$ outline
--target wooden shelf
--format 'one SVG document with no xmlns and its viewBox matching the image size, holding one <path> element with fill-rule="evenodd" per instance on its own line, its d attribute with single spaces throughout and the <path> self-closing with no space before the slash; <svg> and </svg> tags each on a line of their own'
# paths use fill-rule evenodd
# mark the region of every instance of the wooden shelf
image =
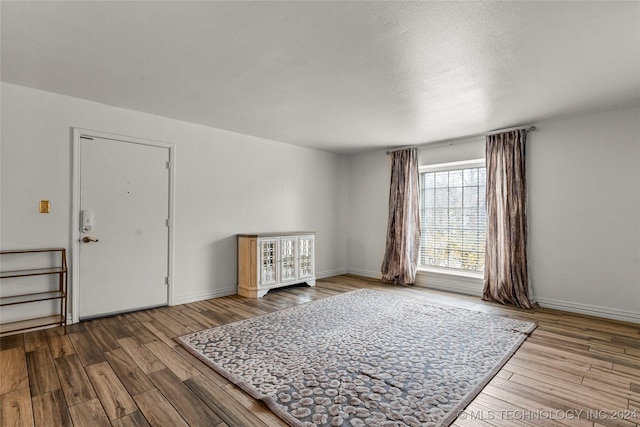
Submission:
<svg viewBox="0 0 640 427">
<path fill-rule="evenodd" d="M 0 251 L 0 255 L 5 256 L 34 253 L 59 253 L 60 258 L 59 265 L 51 267 L 27 269 L 0 271 L 0 279 L 22 278 L 33 276 L 58 275 L 58 289 L 45 292 L 28 292 L 28 289 L 17 295 L 4 296 L 0 298 L 0 306 L 7 306 L 32 303 L 40 301 L 49 301 L 59 300 L 58 314 L 42 317 L 33 318 L 0 324 L 0 336 L 11 333 L 54 325 L 64 326 L 66 331 L 67 321 L 66 317 L 67 307 L 67 277 L 66 250 L 62 248 L 52 248 L 48 249 L 38 249 L 6 250 Z"/>
<path fill-rule="evenodd" d="M 64 248 L 59 248 L 55 247 L 57 248 L 47 248 L 27 249 L 5 250 L 0 251 L 0 255 L 9 254 L 17 254 L 32 253 L 51 252 L 55 252 L 64 251 Z"/>
<path fill-rule="evenodd" d="M 52 300 L 63 298 L 67 295 L 65 293 L 57 290 L 57 291 L 46 292 L 27 294 L 5 297 L 0 297 L 0 306 L 5 306 L 25 303 L 41 301 Z"/>
<path fill-rule="evenodd" d="M 62 267 L 53 267 L 49 268 L 33 269 L 17 270 L 0 272 L 0 279 L 4 278 L 21 277 L 44 275 L 58 274 L 67 272 L 67 269 Z"/>
<path fill-rule="evenodd" d="M 38 328 L 41 327 L 55 325 L 66 325 L 65 317 L 61 315 L 54 315 L 43 317 L 30 319 L 8 323 L 0 324 L 0 336 L 11 332 L 15 332 Z"/>
</svg>

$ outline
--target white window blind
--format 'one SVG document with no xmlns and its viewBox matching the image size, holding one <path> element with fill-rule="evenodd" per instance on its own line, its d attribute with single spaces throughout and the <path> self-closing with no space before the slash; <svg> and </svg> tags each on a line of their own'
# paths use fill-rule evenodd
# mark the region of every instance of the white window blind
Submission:
<svg viewBox="0 0 640 427">
<path fill-rule="evenodd" d="M 485 193 L 486 185 L 486 170 L 484 166 L 464 167 L 459 165 L 454 169 L 442 170 L 442 166 L 432 171 L 425 171 L 420 173 L 421 195 L 421 241 L 420 264 L 426 266 L 442 267 L 474 271 L 482 271 L 484 267 L 486 228 Z"/>
</svg>

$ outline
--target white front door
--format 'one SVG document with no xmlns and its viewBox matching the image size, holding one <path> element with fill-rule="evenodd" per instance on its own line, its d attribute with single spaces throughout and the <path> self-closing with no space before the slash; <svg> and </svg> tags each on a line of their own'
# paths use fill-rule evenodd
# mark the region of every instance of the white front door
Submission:
<svg viewBox="0 0 640 427">
<path fill-rule="evenodd" d="M 168 304 L 169 214 L 169 148 L 115 140 L 81 136 L 80 141 L 79 205 L 80 213 L 80 231 L 78 280 L 79 315 L 80 319 Z"/>
</svg>

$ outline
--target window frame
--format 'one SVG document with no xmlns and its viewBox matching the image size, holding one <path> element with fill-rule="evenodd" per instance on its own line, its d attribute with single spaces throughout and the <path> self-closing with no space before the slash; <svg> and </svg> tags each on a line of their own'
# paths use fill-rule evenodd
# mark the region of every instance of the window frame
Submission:
<svg viewBox="0 0 640 427">
<path fill-rule="evenodd" d="M 427 172 L 438 172 L 456 170 L 479 168 L 481 167 L 486 168 L 486 160 L 482 158 L 480 159 L 476 159 L 461 161 L 434 164 L 430 165 L 423 165 L 419 166 L 419 176 Z M 457 276 L 475 279 L 479 279 L 484 277 L 484 272 L 482 271 L 468 270 L 450 267 L 435 266 L 420 264 L 418 264 L 418 271 L 422 271 L 450 276 Z M 420 188 L 420 197 L 422 197 L 422 188 Z M 422 246 L 419 250 L 422 251 Z"/>
</svg>

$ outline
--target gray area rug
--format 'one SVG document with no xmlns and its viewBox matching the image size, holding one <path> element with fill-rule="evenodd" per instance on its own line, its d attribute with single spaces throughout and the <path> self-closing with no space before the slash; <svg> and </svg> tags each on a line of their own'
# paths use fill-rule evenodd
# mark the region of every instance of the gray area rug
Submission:
<svg viewBox="0 0 640 427">
<path fill-rule="evenodd" d="M 263 400 L 275 413 L 292 426 L 446 426 L 452 423 L 458 414 L 485 386 L 535 328 L 535 324 L 366 289 L 347 293 L 177 338 L 178 342 L 218 372 L 257 399 Z"/>
</svg>

